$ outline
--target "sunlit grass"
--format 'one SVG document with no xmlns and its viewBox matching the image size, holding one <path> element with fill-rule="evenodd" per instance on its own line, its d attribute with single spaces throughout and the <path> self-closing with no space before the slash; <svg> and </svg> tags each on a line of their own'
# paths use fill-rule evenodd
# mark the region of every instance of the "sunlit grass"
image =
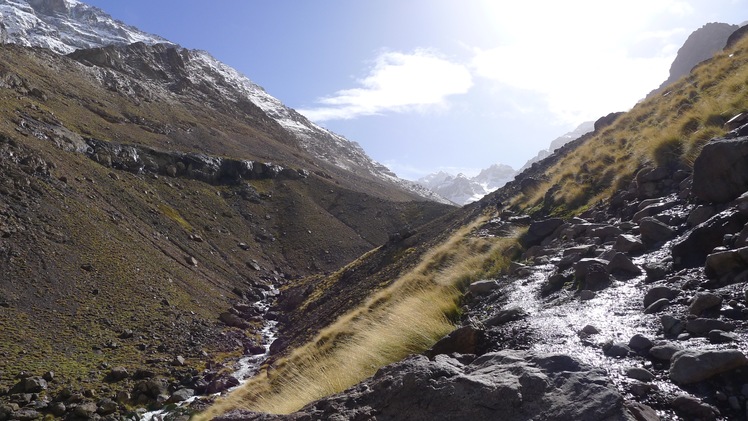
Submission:
<svg viewBox="0 0 748 421">
<path fill-rule="evenodd" d="M 471 232 L 485 219 L 481 219 L 455 233 L 448 240 L 425 255 L 417 266 L 401 276 L 388 287 L 371 296 L 363 305 L 339 318 L 336 322 L 322 331 L 311 341 L 277 362 L 272 368 L 251 380 L 241 388 L 200 415 L 197 419 L 208 419 L 235 408 L 274 413 L 290 413 L 315 400 L 341 391 L 374 374 L 380 367 L 399 360 L 410 354 L 421 352 L 429 348 L 439 339 L 454 329 L 459 317 L 459 303 L 463 290 L 468 284 L 485 276 L 497 274 L 508 266 L 510 260 L 507 254 L 516 243 L 516 238 L 487 239 L 472 237 Z"/>
</svg>

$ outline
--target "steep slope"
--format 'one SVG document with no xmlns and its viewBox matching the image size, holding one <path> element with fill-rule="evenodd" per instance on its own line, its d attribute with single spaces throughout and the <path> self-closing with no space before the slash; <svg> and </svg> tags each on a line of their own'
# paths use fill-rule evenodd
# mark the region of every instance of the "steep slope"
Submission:
<svg viewBox="0 0 748 421">
<path fill-rule="evenodd" d="M 216 90 L 239 105 L 248 102 L 262 110 L 266 116 L 276 121 L 286 131 L 286 135 L 317 160 L 327 163 L 372 182 L 386 190 L 403 190 L 413 197 L 448 203 L 443 198 L 408 181 L 400 179 L 385 167 L 369 158 L 359 145 L 314 124 L 267 93 L 260 87 L 234 69 L 220 62 L 204 51 L 189 51 L 183 50 L 182 54 L 190 57 L 180 79 L 188 78 L 193 84 Z M 113 19 L 98 8 L 92 7 L 76 0 L 4 0 L 0 3 L 3 19 L 0 26 L 0 40 L 21 45 L 45 47 L 62 54 L 67 54 L 79 49 L 103 48 L 109 46 L 122 46 L 137 42 L 149 45 L 169 42 L 160 37 L 146 33 Z M 120 60 L 120 64 L 128 60 Z"/>
<path fill-rule="evenodd" d="M 721 23 L 714 22 L 706 24 L 689 35 L 683 46 L 679 49 L 675 59 L 671 66 L 668 79 L 661 84 L 658 90 L 661 90 L 684 76 L 688 75 L 693 68 L 698 64 L 710 58 L 725 47 L 731 34 L 737 30 L 740 26 Z"/>
</svg>

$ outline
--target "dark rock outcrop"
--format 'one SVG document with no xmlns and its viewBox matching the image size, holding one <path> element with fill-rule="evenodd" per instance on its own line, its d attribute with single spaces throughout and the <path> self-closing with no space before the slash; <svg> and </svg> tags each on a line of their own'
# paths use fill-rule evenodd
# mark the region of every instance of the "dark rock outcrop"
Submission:
<svg viewBox="0 0 748 421">
<path fill-rule="evenodd" d="M 480 357 L 466 355 L 438 356 L 432 361 L 423 356 L 411 356 L 400 362 L 383 368 L 374 377 L 342 393 L 311 404 L 296 413 L 288 415 L 274 415 L 237 411 L 221 416 L 216 420 L 300 420 L 361 419 L 433 421 L 461 419 L 500 419 L 507 421 L 531 419 L 593 421 L 635 420 L 626 408 L 622 397 L 608 380 L 604 370 L 593 369 L 568 356 L 558 355 L 536 355 L 528 352 L 507 350 L 486 354 Z"/>
</svg>

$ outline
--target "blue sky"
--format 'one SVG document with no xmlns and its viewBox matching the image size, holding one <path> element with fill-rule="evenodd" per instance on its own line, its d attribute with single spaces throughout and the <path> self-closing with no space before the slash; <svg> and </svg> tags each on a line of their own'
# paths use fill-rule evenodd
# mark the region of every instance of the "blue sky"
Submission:
<svg viewBox="0 0 748 421">
<path fill-rule="evenodd" d="M 748 20 L 748 0 L 631 0 L 624 2 L 581 0 L 553 1 L 425 0 L 84 0 L 125 22 L 188 48 L 202 49 L 239 70 L 285 104 L 304 113 L 315 122 L 361 144 L 368 154 L 410 180 L 440 170 L 473 174 L 497 162 L 517 168 L 560 135 L 612 111 L 627 110 L 664 80 L 677 51 L 691 32 L 708 22 L 742 23 Z"/>
</svg>

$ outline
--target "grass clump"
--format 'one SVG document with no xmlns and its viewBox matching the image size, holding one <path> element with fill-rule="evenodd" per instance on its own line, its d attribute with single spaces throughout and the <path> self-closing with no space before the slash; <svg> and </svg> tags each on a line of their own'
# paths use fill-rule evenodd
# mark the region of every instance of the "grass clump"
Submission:
<svg viewBox="0 0 748 421">
<path fill-rule="evenodd" d="M 252 379 L 241 388 L 200 415 L 197 419 L 208 419 L 232 409 L 241 408 L 270 413 L 290 413 L 315 400 L 341 391 L 374 374 L 380 367 L 399 360 L 410 354 L 419 353 L 429 348 L 439 339 L 454 329 L 460 313 L 459 303 L 464 289 L 469 283 L 489 275 L 496 275 L 508 266 L 510 254 L 516 244 L 516 235 L 511 238 L 489 239 L 472 237 L 471 232 L 485 220 L 481 219 L 458 231 L 442 244 L 425 255 L 417 266 L 403 274 L 389 286 L 371 296 L 359 307 L 342 316 L 335 322 L 323 330 L 310 342 L 275 363 L 271 368 Z"/>
</svg>

